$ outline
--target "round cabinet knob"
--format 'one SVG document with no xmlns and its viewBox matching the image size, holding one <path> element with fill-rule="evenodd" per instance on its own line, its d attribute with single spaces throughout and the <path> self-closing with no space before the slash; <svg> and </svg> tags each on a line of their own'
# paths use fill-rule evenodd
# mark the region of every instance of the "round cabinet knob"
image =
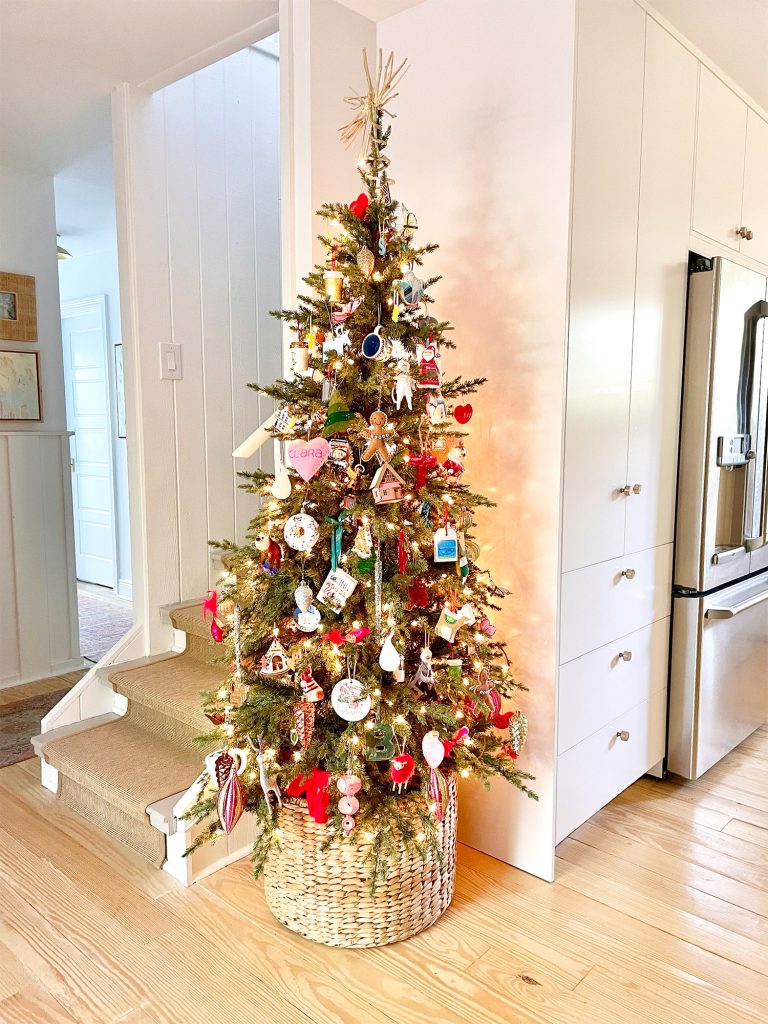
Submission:
<svg viewBox="0 0 768 1024">
<path fill-rule="evenodd" d="M 748 240 L 752 240 L 754 236 L 753 231 L 749 229 L 745 226 L 741 226 L 738 230 L 737 234 L 743 239 Z"/>
<path fill-rule="evenodd" d="M 617 489 L 617 493 L 621 495 L 628 496 L 631 494 L 631 485 L 625 484 Z"/>
<path fill-rule="evenodd" d="M 630 739 L 630 734 L 628 730 L 623 730 L 616 733 L 616 737 L 622 741 L 626 742 Z"/>
<path fill-rule="evenodd" d="M 626 662 L 631 661 L 633 656 L 631 651 L 621 651 L 618 656 L 619 660 Z"/>
<path fill-rule="evenodd" d="M 632 487 L 632 491 L 635 495 L 639 495 L 641 493 L 642 489 L 642 484 L 638 483 L 635 483 Z"/>
<path fill-rule="evenodd" d="M 635 578 L 636 572 L 634 568 L 630 568 L 621 571 L 621 576 L 627 578 L 625 579 L 631 580 Z"/>
</svg>

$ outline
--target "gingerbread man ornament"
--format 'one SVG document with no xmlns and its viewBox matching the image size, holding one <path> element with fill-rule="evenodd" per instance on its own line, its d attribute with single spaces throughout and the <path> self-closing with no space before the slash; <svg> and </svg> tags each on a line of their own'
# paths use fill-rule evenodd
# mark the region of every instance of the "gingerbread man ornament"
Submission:
<svg viewBox="0 0 768 1024">
<path fill-rule="evenodd" d="M 370 414 L 369 420 L 370 426 L 360 431 L 360 436 L 366 440 L 367 446 L 362 454 L 362 460 L 366 462 L 377 456 L 383 462 L 389 463 L 391 456 L 384 440 L 392 435 L 388 429 L 387 414 L 381 410 L 377 410 Z"/>
</svg>

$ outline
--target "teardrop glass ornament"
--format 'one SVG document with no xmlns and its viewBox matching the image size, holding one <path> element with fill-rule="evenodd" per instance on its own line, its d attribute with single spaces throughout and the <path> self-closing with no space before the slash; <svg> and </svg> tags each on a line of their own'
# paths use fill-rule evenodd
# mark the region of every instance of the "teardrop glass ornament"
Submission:
<svg viewBox="0 0 768 1024">
<path fill-rule="evenodd" d="M 400 667 L 400 655 L 393 643 L 394 632 L 390 631 L 381 649 L 379 660 L 379 664 L 382 670 L 389 672 L 394 672 Z"/>
</svg>

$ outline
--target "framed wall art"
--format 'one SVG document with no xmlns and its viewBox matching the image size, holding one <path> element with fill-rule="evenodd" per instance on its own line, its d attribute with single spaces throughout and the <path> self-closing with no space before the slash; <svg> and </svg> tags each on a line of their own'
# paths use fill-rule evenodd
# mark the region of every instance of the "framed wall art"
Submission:
<svg viewBox="0 0 768 1024">
<path fill-rule="evenodd" d="M 39 352 L 22 352 L 1 350 L 0 355 L 0 421 L 42 421 L 42 412 L 39 373 Z"/>
<path fill-rule="evenodd" d="M 0 272 L 0 340 L 23 342 L 37 342 L 37 328 L 35 278 L 31 276 Z"/>
</svg>

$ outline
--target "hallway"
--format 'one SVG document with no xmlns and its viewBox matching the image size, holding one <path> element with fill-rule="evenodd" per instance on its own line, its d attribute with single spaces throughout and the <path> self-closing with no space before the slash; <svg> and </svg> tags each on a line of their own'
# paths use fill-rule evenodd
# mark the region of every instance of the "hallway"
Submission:
<svg viewBox="0 0 768 1024">
<path fill-rule="evenodd" d="M 92 1022 L 96 1024 L 149 1024 L 247 1021 L 330 1024 L 355 1021 L 457 1024 L 468 1019 L 497 1024 L 648 1024 L 683 1024 L 713 1018 L 749 1024 L 768 1021 L 768 728 L 763 728 L 696 783 L 639 781 L 559 846 L 556 884 L 549 885 L 465 847 L 460 847 L 456 897 L 450 909 L 432 928 L 403 945 L 347 952 L 310 944 L 281 927 L 269 913 L 246 858 L 190 889 L 183 889 L 75 815 L 38 785 L 38 763 L 31 760 L 0 772 L 0 865 L 4 890 L 0 919 L 0 1020 L 5 1024 Z"/>
</svg>

